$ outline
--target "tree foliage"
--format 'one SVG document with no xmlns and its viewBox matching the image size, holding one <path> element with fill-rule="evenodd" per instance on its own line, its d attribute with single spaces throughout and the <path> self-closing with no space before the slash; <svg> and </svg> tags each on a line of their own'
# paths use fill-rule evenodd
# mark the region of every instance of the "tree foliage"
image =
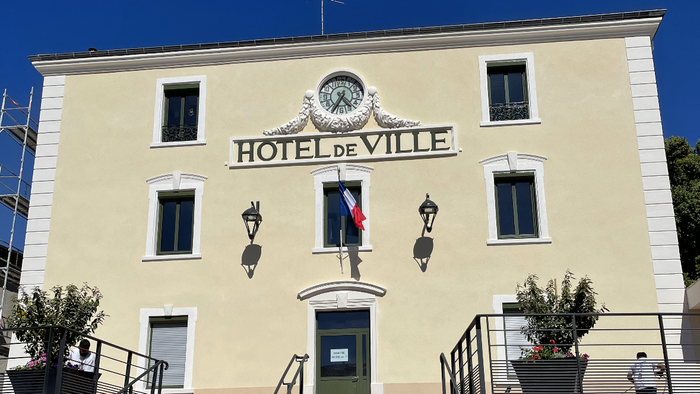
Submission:
<svg viewBox="0 0 700 394">
<path fill-rule="evenodd" d="M 20 341 L 25 343 L 25 349 L 33 360 L 38 360 L 42 355 L 47 353 L 49 341 L 49 330 L 44 328 L 39 329 L 35 327 L 50 326 L 61 326 L 70 328 L 78 332 L 66 331 L 66 347 L 64 356 L 68 355 L 70 347 L 74 346 L 85 336 L 92 334 L 103 321 L 106 315 L 103 311 L 98 311 L 102 295 L 97 287 L 91 287 L 86 284 L 79 288 L 71 283 L 65 287 L 55 286 L 48 292 L 36 288 L 29 293 L 23 292 L 20 298 L 16 299 L 15 305 L 7 319 L 7 326 L 16 329 L 27 329 L 13 331 Z M 62 330 L 55 330 L 51 345 L 51 355 L 53 360 L 58 355 Z"/>
<path fill-rule="evenodd" d="M 672 136 L 665 140 L 665 146 L 677 231 L 682 266 L 687 286 L 700 278 L 700 139 L 694 149 L 686 139 L 681 137 Z"/>
<path fill-rule="evenodd" d="M 573 318 L 562 314 L 583 313 L 602 313 L 608 311 L 604 304 L 598 309 L 595 297 L 597 295 L 592 286 L 592 281 L 587 277 L 581 278 L 573 290 L 572 286 L 573 274 L 568 269 L 561 284 L 560 295 L 557 295 L 556 288 L 553 280 L 550 280 L 544 289 L 538 286 L 538 275 L 530 274 L 522 285 L 518 284 L 516 290 L 517 300 L 522 311 L 526 314 L 557 314 L 550 316 L 540 316 L 534 315 L 526 316 L 527 325 L 522 328 L 522 332 L 530 342 L 547 346 L 554 344 L 566 354 L 575 342 L 588 333 L 598 320 L 598 316 L 576 316 L 576 339 L 572 330 Z"/>
</svg>

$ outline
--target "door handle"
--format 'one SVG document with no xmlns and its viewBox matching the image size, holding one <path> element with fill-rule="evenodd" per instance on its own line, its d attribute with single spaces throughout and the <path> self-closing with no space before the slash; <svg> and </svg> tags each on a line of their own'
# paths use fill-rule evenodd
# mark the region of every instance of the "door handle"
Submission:
<svg viewBox="0 0 700 394">
<path fill-rule="evenodd" d="M 359 379 L 358 375 L 357 377 L 356 375 L 354 378 L 353 376 L 352 382 L 357 382 Z"/>
</svg>

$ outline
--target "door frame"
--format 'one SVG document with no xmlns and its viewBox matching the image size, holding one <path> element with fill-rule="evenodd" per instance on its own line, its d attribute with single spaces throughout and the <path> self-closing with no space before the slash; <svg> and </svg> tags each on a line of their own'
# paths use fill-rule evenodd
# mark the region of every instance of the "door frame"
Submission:
<svg viewBox="0 0 700 394">
<path fill-rule="evenodd" d="M 386 293 L 386 289 L 369 283 L 350 281 L 327 282 L 300 291 L 297 296 L 301 301 L 308 300 L 307 309 L 307 353 L 309 357 L 306 370 L 307 376 L 304 387 L 306 393 L 316 394 L 316 311 L 365 310 L 369 310 L 370 318 L 370 394 L 383 394 L 383 385 L 378 378 L 378 355 L 377 306 L 377 297 L 383 297 Z"/>
</svg>

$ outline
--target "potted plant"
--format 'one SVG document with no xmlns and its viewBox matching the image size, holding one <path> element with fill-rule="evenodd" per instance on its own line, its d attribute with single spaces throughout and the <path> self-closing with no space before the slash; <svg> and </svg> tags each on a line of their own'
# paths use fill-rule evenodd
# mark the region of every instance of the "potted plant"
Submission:
<svg viewBox="0 0 700 394">
<path fill-rule="evenodd" d="M 592 281 L 587 277 L 581 278 L 575 288 L 571 287 L 574 274 L 567 270 L 558 295 L 554 281 L 550 280 L 544 289 L 538 286 L 538 276 L 530 274 L 522 285 L 517 285 L 517 300 L 521 310 L 525 315 L 526 325 L 520 330 L 534 346 L 529 349 L 522 350 L 521 359 L 511 361 L 524 393 L 546 390 L 563 393 L 580 392 L 580 386 L 587 364 L 588 354 L 574 354 L 571 350 L 596 324 L 599 316 L 575 316 L 576 331 L 573 330 L 574 319 L 571 314 L 580 313 L 603 313 L 607 311 L 605 305 L 597 306 L 596 293 L 592 286 Z"/>
<path fill-rule="evenodd" d="M 65 286 L 54 286 L 48 292 L 35 288 L 30 292 L 22 292 L 21 296 L 15 300 L 15 304 L 6 320 L 7 326 L 12 328 L 17 339 L 25 345 L 25 351 L 31 359 L 28 363 L 8 371 L 15 393 L 29 394 L 42 393 L 47 367 L 51 369 L 48 374 L 49 378 L 48 394 L 54 391 L 56 371 L 62 337 L 65 335 L 65 343 L 62 366 L 67 373 L 78 369 L 69 362 L 69 352 L 83 337 L 92 334 L 103 321 L 106 315 L 103 311 L 98 310 L 102 296 L 98 288 L 85 284 L 80 288 L 72 284 Z M 67 327 L 72 330 L 53 329 L 53 335 L 49 336 L 50 328 L 36 328 L 49 326 Z"/>
</svg>

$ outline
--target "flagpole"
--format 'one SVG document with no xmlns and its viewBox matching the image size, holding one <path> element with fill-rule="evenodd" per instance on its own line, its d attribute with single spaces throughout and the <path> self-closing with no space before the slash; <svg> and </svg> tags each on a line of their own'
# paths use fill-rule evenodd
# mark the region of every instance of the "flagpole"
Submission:
<svg viewBox="0 0 700 394">
<path fill-rule="evenodd" d="M 341 218 L 340 227 L 340 260 L 341 274 L 344 274 L 343 263 L 343 249 L 342 251 L 343 245 L 343 239 L 342 224 L 342 220 Z"/>
<path fill-rule="evenodd" d="M 341 274 L 344 274 L 343 261 L 343 249 L 342 251 L 343 243 L 342 220 L 340 205 L 344 203 L 342 200 L 343 196 L 339 192 L 339 230 L 340 236 L 339 245 L 339 256 L 340 262 Z M 337 168 L 338 174 L 338 178 L 340 184 L 341 181 L 340 176 L 341 174 L 340 165 Z"/>
</svg>

